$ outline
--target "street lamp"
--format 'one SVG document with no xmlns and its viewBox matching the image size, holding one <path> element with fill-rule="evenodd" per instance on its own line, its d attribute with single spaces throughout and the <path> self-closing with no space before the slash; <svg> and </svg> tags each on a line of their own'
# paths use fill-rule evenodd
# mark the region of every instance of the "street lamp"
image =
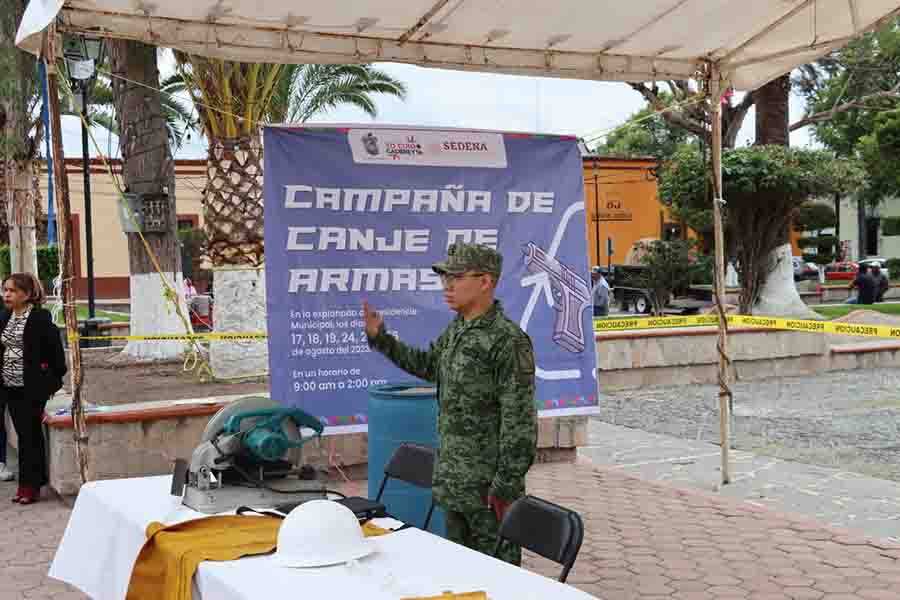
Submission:
<svg viewBox="0 0 900 600">
<path fill-rule="evenodd" d="M 95 289 L 93 255 L 90 167 L 87 122 L 87 113 L 89 102 L 90 91 L 96 79 L 97 67 L 102 61 L 105 49 L 103 38 L 77 37 L 69 37 L 65 40 L 63 54 L 69 80 L 76 99 L 76 106 L 80 101 L 82 144 L 82 159 L 84 183 L 84 202 L 86 253 L 88 293 L 88 316 L 91 321 L 95 318 Z"/>
</svg>

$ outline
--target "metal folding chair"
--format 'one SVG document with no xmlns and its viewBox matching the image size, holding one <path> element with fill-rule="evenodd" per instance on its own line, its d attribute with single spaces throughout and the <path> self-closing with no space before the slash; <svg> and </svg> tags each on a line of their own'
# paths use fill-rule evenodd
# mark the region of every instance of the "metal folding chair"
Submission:
<svg viewBox="0 0 900 600">
<path fill-rule="evenodd" d="M 564 566 L 558 581 L 565 582 L 570 571 L 575 562 L 583 540 L 584 528 L 582 520 L 576 512 L 533 496 L 525 496 L 512 503 L 500 525 L 498 541 L 493 555 L 498 555 L 502 542 L 508 541 Z"/>
<path fill-rule="evenodd" d="M 420 488 L 428 489 L 432 488 L 432 480 L 435 458 L 435 450 L 431 448 L 411 443 L 403 443 L 394 452 L 384 470 L 384 476 L 375 500 L 380 502 L 389 479 L 397 479 Z M 435 506 L 433 498 L 422 529 L 427 531 Z"/>
</svg>

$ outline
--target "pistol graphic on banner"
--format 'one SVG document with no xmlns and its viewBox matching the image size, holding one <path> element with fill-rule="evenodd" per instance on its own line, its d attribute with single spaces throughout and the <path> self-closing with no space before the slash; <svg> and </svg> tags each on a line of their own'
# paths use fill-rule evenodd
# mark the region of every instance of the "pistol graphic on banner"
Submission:
<svg viewBox="0 0 900 600">
<path fill-rule="evenodd" d="M 530 274 L 546 273 L 552 296 L 552 306 L 557 312 L 552 339 L 558 345 L 572 353 L 582 353 L 585 347 L 584 331 L 582 323 L 582 312 L 591 302 L 591 291 L 586 281 L 570 268 L 549 255 L 541 248 L 530 241 L 523 249 L 525 265 Z"/>
</svg>

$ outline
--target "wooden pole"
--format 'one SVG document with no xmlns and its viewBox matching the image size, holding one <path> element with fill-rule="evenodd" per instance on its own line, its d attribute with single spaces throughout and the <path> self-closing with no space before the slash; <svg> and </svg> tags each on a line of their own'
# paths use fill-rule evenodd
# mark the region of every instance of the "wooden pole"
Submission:
<svg viewBox="0 0 900 600">
<path fill-rule="evenodd" d="M 61 124 L 56 63 L 56 50 L 57 36 L 55 27 L 51 26 L 46 34 L 43 59 L 46 65 L 48 93 L 48 104 L 53 157 L 54 181 L 59 252 L 61 289 L 71 366 L 72 399 L 71 410 L 76 457 L 82 483 L 90 481 L 88 436 L 81 394 L 83 382 L 82 360 L 79 341 L 77 337 L 77 319 L 73 286 L 74 266 L 73 235 L 69 192 L 61 133 Z"/>
<path fill-rule="evenodd" d="M 711 154 L 713 177 L 713 204 L 715 259 L 715 298 L 719 317 L 717 346 L 720 419 L 721 471 L 723 484 L 727 484 L 731 481 L 729 452 L 730 448 L 730 413 L 731 403 L 730 376 L 730 361 L 727 354 L 727 323 L 724 309 L 725 287 L 725 265 L 722 214 L 723 197 L 721 160 L 722 156 L 721 87 L 720 72 L 717 64 L 712 64 L 710 72 L 709 93 L 711 105 Z"/>
</svg>

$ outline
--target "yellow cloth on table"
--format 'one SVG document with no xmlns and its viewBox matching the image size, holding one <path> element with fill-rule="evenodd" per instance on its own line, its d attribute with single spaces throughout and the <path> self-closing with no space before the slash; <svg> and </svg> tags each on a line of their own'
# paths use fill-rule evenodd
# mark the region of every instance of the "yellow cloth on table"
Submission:
<svg viewBox="0 0 900 600">
<path fill-rule="evenodd" d="M 278 530 L 282 520 L 270 517 L 244 516 L 213 516 L 166 526 L 158 522 L 152 522 L 147 529 L 147 539 L 136 560 L 129 583 L 126 600 L 192 600 L 192 577 L 203 560 L 221 561 L 232 560 L 246 556 L 264 554 L 275 551 Z"/>
<path fill-rule="evenodd" d="M 383 528 L 375 524 L 370 521 L 366 521 L 362 526 L 362 530 L 365 537 L 375 537 L 391 533 L 390 529 Z"/>
<path fill-rule="evenodd" d="M 169 526 L 154 521 L 146 528 L 147 539 L 136 560 L 129 583 L 126 600 L 192 600 L 192 579 L 200 563 L 205 560 L 216 561 L 234 560 L 242 557 L 269 553 L 275 550 L 281 519 L 256 516 L 214 516 L 187 521 Z M 366 537 L 383 535 L 391 531 L 367 522 L 361 527 Z"/>
</svg>

